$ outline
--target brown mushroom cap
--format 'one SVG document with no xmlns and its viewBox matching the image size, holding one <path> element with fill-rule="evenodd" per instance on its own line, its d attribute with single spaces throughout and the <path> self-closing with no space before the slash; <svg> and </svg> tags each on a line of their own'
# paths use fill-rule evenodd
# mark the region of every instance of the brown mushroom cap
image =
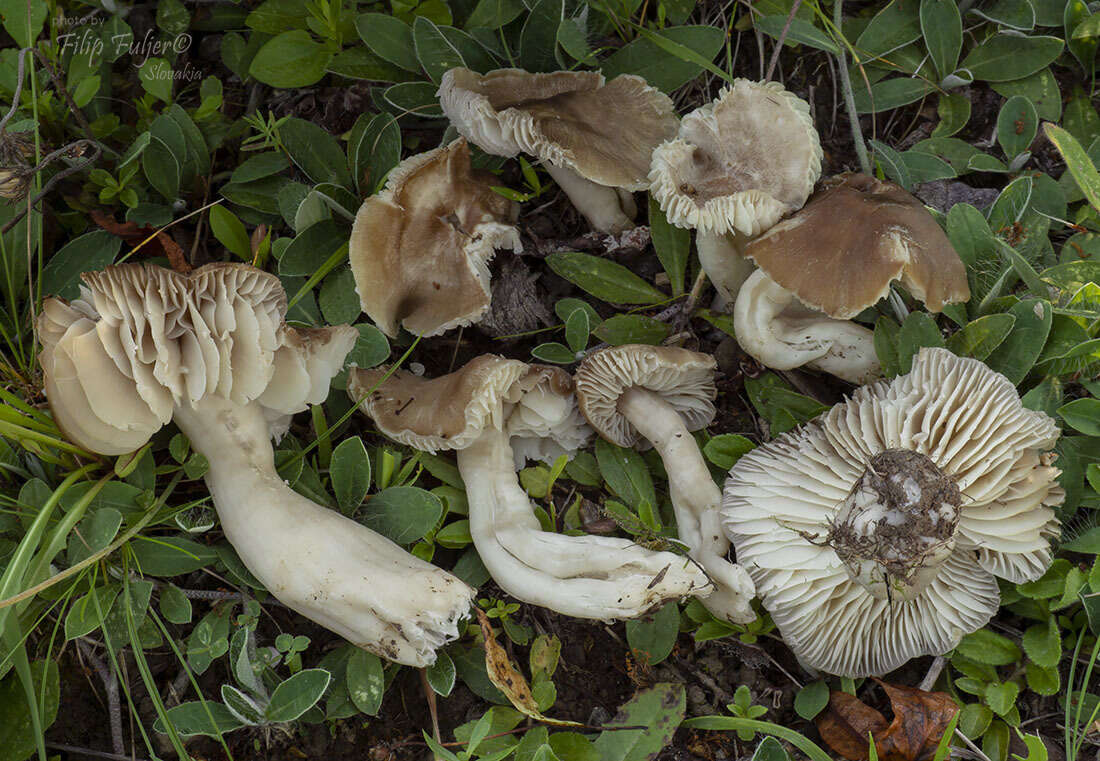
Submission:
<svg viewBox="0 0 1100 761">
<path fill-rule="evenodd" d="M 452 373 L 429 380 L 404 370 L 396 370 L 389 378 L 385 378 L 388 368 L 350 371 L 348 379 L 348 393 L 375 422 L 382 433 L 394 440 L 423 451 L 458 450 L 470 445 L 487 427 L 505 428 L 503 404 L 517 402 L 523 394 L 541 385 L 558 395 L 567 396 L 572 393 L 572 380 L 567 373 L 557 368 L 528 364 L 494 355 L 481 355 Z"/>
<path fill-rule="evenodd" d="M 482 75 L 462 67 L 445 72 L 438 92 L 443 110 L 460 134 L 489 153 L 511 157 L 523 152 L 571 170 L 596 184 L 633 190 L 647 189 L 651 153 L 660 143 L 675 136 L 678 122 L 671 99 L 635 75 L 621 75 L 606 83 L 598 72 L 573 72 L 531 73 L 518 69 L 501 69 Z"/>
<path fill-rule="evenodd" d="M 754 236 L 773 225 L 783 216 L 802 207 L 821 173 L 822 150 L 807 103 L 774 82 L 762 83 L 738 78 L 712 102 L 683 117 L 677 137 L 653 151 L 650 177 L 653 193 L 672 224 L 714 234 L 736 232 Z"/>
<path fill-rule="evenodd" d="M 618 410 L 619 397 L 630 387 L 640 387 L 656 393 L 679 413 L 688 429 L 694 431 L 704 427 L 714 418 L 716 390 L 713 379 L 716 362 L 712 356 L 680 348 L 629 344 L 605 349 L 587 357 L 575 374 L 576 393 L 581 412 L 598 434 L 609 441 L 623 447 L 634 446 L 645 442 L 637 431 Z"/>
<path fill-rule="evenodd" d="M 270 420 L 302 410 L 326 397 L 331 376 L 340 369 L 358 334 L 351 326 L 335 326 L 299 332 L 283 323 L 287 301 L 277 277 L 244 264 L 212 263 L 185 275 L 156 266 L 130 263 L 82 274 L 81 297 L 69 305 L 58 299 L 46 299 L 38 321 L 45 390 L 56 422 L 69 438 L 87 449 L 105 454 L 121 454 L 136 449 L 172 417 L 174 408 L 214 394 L 241 405 L 257 400 Z"/>
<path fill-rule="evenodd" d="M 895 278 L 932 312 L 940 312 L 947 303 L 965 302 L 970 296 L 965 267 L 942 229 L 920 201 L 896 184 L 853 172 L 829 179 L 824 191 L 815 196 L 801 211 L 776 225 L 746 247 L 745 253 L 780 286 L 793 293 L 805 304 L 837 319 L 850 319 L 885 296 Z"/>
<path fill-rule="evenodd" d="M 356 216 L 349 245 L 349 258 L 363 310 L 385 334 L 396 338 L 401 325 L 414 333 L 429 336 L 476 321 L 489 307 L 491 299 L 487 264 L 497 247 L 520 251 L 519 235 L 513 224 L 518 215 L 518 205 L 490 189 L 498 182 L 493 174 L 472 169 L 466 140 L 458 139 L 450 145 L 408 158 L 392 170 L 382 192 L 365 200 Z"/>
</svg>

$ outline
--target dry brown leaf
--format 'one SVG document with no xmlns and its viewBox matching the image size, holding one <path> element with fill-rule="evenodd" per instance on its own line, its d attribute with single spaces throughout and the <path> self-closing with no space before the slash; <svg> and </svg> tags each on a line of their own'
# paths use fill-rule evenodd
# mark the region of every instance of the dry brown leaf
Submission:
<svg viewBox="0 0 1100 761">
<path fill-rule="evenodd" d="M 926 692 L 915 688 L 889 684 L 876 679 L 890 700 L 894 718 L 891 723 L 877 710 L 868 706 L 849 694 L 837 691 L 831 693 L 828 708 L 817 718 L 817 725 L 823 739 L 834 751 L 850 761 L 866 761 L 869 757 L 868 732 L 873 736 L 880 761 L 929 761 L 934 755 L 937 747 L 950 721 L 959 709 L 950 695 L 940 692 Z"/>
<path fill-rule="evenodd" d="M 556 726 L 585 727 L 583 723 L 553 719 L 545 716 L 539 710 L 526 679 L 513 665 L 505 650 L 497 641 L 490 622 L 484 611 L 475 608 L 483 636 L 486 659 L 486 669 L 490 680 L 508 699 L 517 710 L 530 718 Z"/>
<path fill-rule="evenodd" d="M 192 268 L 179 244 L 164 230 L 155 231 L 151 226 L 140 226 L 133 222 L 117 222 L 113 217 L 98 210 L 92 210 L 89 215 L 99 227 L 129 243 L 137 241 L 139 245 L 151 236 L 156 245 L 149 245 L 145 252 L 151 256 L 161 254 L 167 257 L 173 269 L 184 274 L 190 272 Z"/>
</svg>

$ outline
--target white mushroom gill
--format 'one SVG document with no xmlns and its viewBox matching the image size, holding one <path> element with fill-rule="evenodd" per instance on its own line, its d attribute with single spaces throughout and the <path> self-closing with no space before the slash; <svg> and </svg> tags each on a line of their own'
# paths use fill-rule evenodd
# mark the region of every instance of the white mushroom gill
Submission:
<svg viewBox="0 0 1100 761">
<path fill-rule="evenodd" d="M 245 265 L 206 265 L 187 276 L 157 267 L 127 264 L 84 275 L 83 297 L 70 305 L 48 298 L 38 323 L 46 390 L 55 419 L 72 440 L 96 452 L 118 454 L 137 448 L 172 418 L 211 465 L 205 477 L 225 533 L 251 573 L 283 603 L 368 650 L 401 663 L 422 666 L 435 661 L 435 649 L 458 635 L 457 621 L 468 612 L 473 591 L 455 577 L 415 557 L 359 523 L 309 501 L 290 488 L 276 472 L 271 437 L 284 432 L 287 417 L 327 398 L 331 378 L 342 366 L 359 333 L 349 325 L 297 330 L 284 324 L 286 297 L 277 277 Z"/>
<path fill-rule="evenodd" d="M 1024 408 L 1012 383 L 977 360 L 960 358 L 943 349 L 921 349 L 909 374 L 857 389 L 851 397 L 812 422 L 746 454 L 732 468 L 724 489 L 723 524 L 786 644 L 804 664 L 834 674 L 853 677 L 885 674 L 915 656 L 946 653 L 966 634 L 982 627 L 999 608 L 998 576 L 1016 583 L 1038 579 L 1051 564 L 1050 540 L 1061 530 L 1054 508 L 1065 498 L 1050 460 L 1060 429 L 1047 415 Z M 912 509 L 913 486 L 905 478 L 911 475 L 928 510 Z M 898 462 L 898 457 L 906 474 L 895 480 Z"/>
</svg>

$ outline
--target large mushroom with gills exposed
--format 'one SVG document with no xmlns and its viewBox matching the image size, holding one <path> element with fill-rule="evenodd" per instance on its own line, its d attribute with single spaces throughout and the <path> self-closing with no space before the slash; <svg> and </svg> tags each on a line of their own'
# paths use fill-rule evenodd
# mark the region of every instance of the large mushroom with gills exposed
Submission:
<svg viewBox="0 0 1100 761">
<path fill-rule="evenodd" d="M 683 117 L 676 137 L 660 145 L 652 154 L 650 172 L 651 192 L 672 225 L 696 230 L 696 243 L 701 265 L 714 286 L 729 305 L 735 301 L 743 281 L 753 272 L 753 264 L 742 255 L 746 243 L 804 205 L 821 173 L 822 148 L 806 102 L 784 89 L 779 83 L 737 79 L 714 100 Z"/>
<path fill-rule="evenodd" d="M 895 280 L 933 312 L 941 312 L 946 304 L 964 302 L 971 296 L 964 266 L 943 230 L 921 202 L 898 185 L 860 174 L 842 174 L 825 181 L 824 188 L 802 210 L 775 225 L 745 247 L 745 254 L 760 268 L 743 283 L 734 310 L 735 333 L 742 348 L 767 367 L 783 370 L 806 365 L 856 384 L 866 383 L 882 376 L 871 331 L 850 319 L 888 295 Z"/>
<path fill-rule="evenodd" d="M 753 582 L 743 568 L 727 560 L 729 544 L 720 526 L 721 491 L 716 484 L 691 433 L 704 427 L 715 417 L 714 357 L 680 348 L 642 345 L 623 345 L 599 351 L 587 357 L 576 373 L 577 395 L 581 412 L 601 437 L 619 446 L 655 447 L 668 473 L 670 495 L 677 521 L 678 533 L 692 557 L 707 573 L 716 588 L 701 601 L 714 615 L 734 623 L 746 623 L 757 617 L 749 604 L 754 595 Z"/>
<path fill-rule="evenodd" d="M 414 334 L 433 336 L 477 321 L 488 311 L 491 301 L 489 263 L 497 249 L 522 250 L 516 222 L 520 205 L 492 191 L 496 179 L 491 173 L 472 169 L 467 141 L 458 139 L 446 146 L 409 157 L 392 170 L 382 191 L 365 199 L 356 215 L 349 243 L 349 261 L 363 310 L 387 336 L 396 337 L 403 326 Z"/>
<path fill-rule="evenodd" d="M 946 350 L 925 348 L 917 355 L 909 374 L 857 389 L 849 401 L 836 406 L 812 422 L 742 456 L 732 468 L 724 488 L 723 525 L 787 645 L 805 665 L 844 677 L 881 676 L 916 656 L 944 654 L 965 635 L 984 626 L 999 608 L 998 577 L 1017 584 L 1041 577 L 1052 561 L 1050 542 L 1061 530 L 1055 509 L 1064 499 L 1052 450 L 1059 435 L 1058 425 L 1047 415 L 1024 408 L 1011 381 L 976 360 L 960 358 Z"/>
<path fill-rule="evenodd" d="M 443 111 L 460 134 L 489 154 L 510 157 L 523 153 L 537 157 L 580 213 L 600 232 L 619 232 L 634 227 L 633 218 L 637 211 L 631 192 L 649 189 L 648 172 L 652 150 L 675 135 L 678 122 L 671 99 L 635 75 L 620 75 L 608 82 L 599 72 L 566 71 L 533 73 L 518 69 L 499 69 L 483 75 L 465 68 L 454 68 L 442 75 L 438 95 Z"/>
<path fill-rule="evenodd" d="M 45 300 L 38 322 L 46 394 L 57 425 L 74 442 L 94 452 L 116 456 L 141 446 L 163 425 L 173 420 L 210 463 L 205 479 L 226 536 L 250 572 L 281 602 L 360 647 L 400 663 L 422 666 L 435 662 L 435 650 L 458 635 L 457 622 L 467 614 L 473 591 L 457 578 L 417 558 L 361 524 L 314 503 L 292 490 L 276 472 L 271 437 L 286 432 L 291 415 L 323 400 L 359 333 L 348 325 L 299 330 L 284 324 L 287 298 L 276 276 L 243 264 L 210 264 L 184 275 L 155 266 L 125 263 L 82 275 L 81 297 L 70 304 L 55 298 Z"/>
<path fill-rule="evenodd" d="M 571 377 L 560 369 L 528 364 L 492 355 L 482 355 L 451 374 L 428 380 L 400 370 L 384 381 L 381 369 L 353 371 L 349 378 L 349 394 L 389 438 L 424 451 L 454 450 L 467 493 L 471 536 L 482 562 L 498 585 L 515 598 L 575 617 L 606 620 L 636 617 L 669 600 L 710 591 L 705 574 L 687 558 L 671 552 L 652 551 L 623 538 L 588 535 L 568 536 L 542 530 L 516 472 L 515 455 L 552 458 L 582 447 L 591 434 L 576 408 Z"/>
</svg>

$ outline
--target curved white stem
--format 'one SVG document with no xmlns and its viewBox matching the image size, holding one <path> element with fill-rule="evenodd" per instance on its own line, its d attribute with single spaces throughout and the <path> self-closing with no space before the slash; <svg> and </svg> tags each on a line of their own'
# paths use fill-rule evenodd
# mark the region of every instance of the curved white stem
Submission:
<svg viewBox="0 0 1100 761">
<path fill-rule="evenodd" d="M 570 200 L 574 206 L 589 222 L 596 231 L 617 233 L 636 227 L 633 216 L 637 211 L 632 195 L 627 191 L 620 191 L 615 188 L 594 183 L 568 168 L 556 166 L 547 161 L 542 165 Z"/>
<path fill-rule="evenodd" d="M 575 617 L 603 620 L 636 617 L 670 599 L 699 593 L 709 586 L 704 573 L 687 559 L 670 552 L 654 552 L 623 538 L 592 536 L 573 537 L 542 531 L 526 493 L 520 488 L 507 435 L 497 429 L 488 429 L 472 444 L 457 452 L 458 465 L 467 489 L 471 535 L 484 565 L 498 584 L 515 598 Z"/>
<path fill-rule="evenodd" d="M 746 570 L 726 559 L 730 544 L 720 525 L 721 491 L 714 482 L 695 440 L 674 408 L 656 394 L 640 387 L 633 387 L 622 393 L 617 408 L 627 419 L 657 450 L 668 474 L 670 494 L 677 520 L 681 540 L 687 544 L 691 555 L 706 571 L 716 586 L 716 590 L 701 601 L 718 617 L 737 623 L 751 622 L 756 616 L 749 603 L 755 594 L 754 585 Z"/>
<path fill-rule="evenodd" d="M 406 665 L 425 666 L 434 662 L 436 649 L 458 636 L 458 621 L 467 614 L 474 591 L 454 576 L 410 554 L 388 539 L 333 510 L 325 509 L 293 491 L 277 474 L 266 422 L 259 404 L 239 405 L 211 395 L 192 405 L 177 406 L 173 419 L 211 466 L 205 478 L 225 533 L 250 572 L 281 602 L 366 650 Z"/>
<path fill-rule="evenodd" d="M 731 311 L 743 284 L 756 268 L 753 261 L 742 255 L 741 246 L 749 240 L 746 236 L 733 232 L 722 235 L 697 231 L 696 236 L 696 246 L 702 268 L 725 303 L 725 311 Z"/>
<path fill-rule="evenodd" d="M 834 319 L 802 305 L 793 294 L 770 279 L 761 269 L 745 280 L 734 308 L 734 321 L 737 340 L 745 351 L 769 368 L 784 370 L 808 365 L 855 384 L 864 384 L 881 376 L 881 368 L 874 349 L 873 332 L 851 321 Z"/>
</svg>

